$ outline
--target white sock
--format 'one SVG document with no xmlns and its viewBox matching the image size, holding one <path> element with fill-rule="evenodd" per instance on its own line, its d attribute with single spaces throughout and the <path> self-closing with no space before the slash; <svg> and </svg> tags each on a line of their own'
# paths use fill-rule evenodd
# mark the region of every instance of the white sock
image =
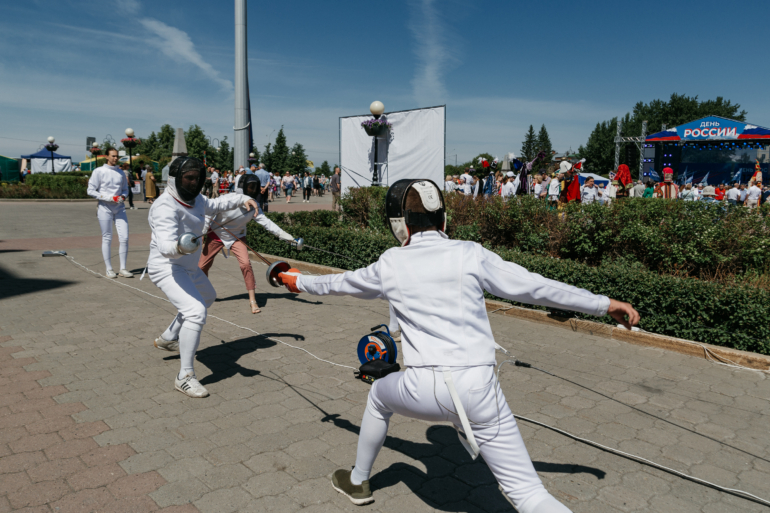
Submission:
<svg viewBox="0 0 770 513">
<path fill-rule="evenodd" d="M 373 464 L 386 438 L 389 422 L 389 420 L 380 419 L 371 414 L 367 408 L 363 417 L 359 437 L 357 452 L 356 464 L 351 474 L 351 483 L 355 485 L 359 485 L 364 481 L 368 480 L 370 475 Z"/>
<path fill-rule="evenodd" d="M 184 319 L 180 312 L 174 319 L 167 329 L 160 337 L 167 341 L 171 341 L 178 340 L 180 330 L 182 327 Z"/>
<path fill-rule="evenodd" d="M 177 379 L 181 379 L 189 373 L 194 374 L 194 364 L 195 354 L 199 345 L 202 326 L 189 322 L 185 322 L 179 332 L 180 369 Z"/>
</svg>

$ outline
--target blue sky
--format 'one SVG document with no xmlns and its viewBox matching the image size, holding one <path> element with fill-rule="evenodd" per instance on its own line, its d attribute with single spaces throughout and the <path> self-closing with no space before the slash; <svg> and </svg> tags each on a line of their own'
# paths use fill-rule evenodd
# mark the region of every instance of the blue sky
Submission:
<svg viewBox="0 0 770 513">
<path fill-rule="evenodd" d="M 254 2 L 249 2 L 249 70 L 254 139 L 261 148 L 283 124 L 290 144 L 301 141 L 313 161 L 338 161 L 338 117 L 366 113 L 370 102 L 378 98 L 388 111 L 447 104 L 447 162 L 464 161 L 483 151 L 498 155 L 519 151 L 527 126 L 546 124 L 556 150 L 578 149 L 597 122 L 630 111 L 635 102 L 669 97 L 672 92 L 708 99 L 721 95 L 743 105 L 753 123 L 770 127 L 769 74 L 763 49 L 768 47 L 769 1 L 750 1 L 727 3 L 708 0 L 671 2 L 465 1 L 418 0 L 387 2 L 336 1 Z M 132 127 L 141 138 L 165 123 L 185 128 L 197 122 L 211 137 L 233 139 L 233 0 L 24 0 L 0 0 L 0 154 L 14 157 L 36 151 L 48 135 L 55 135 L 63 153 L 83 158 L 86 136 L 122 138 L 125 127 Z"/>
</svg>

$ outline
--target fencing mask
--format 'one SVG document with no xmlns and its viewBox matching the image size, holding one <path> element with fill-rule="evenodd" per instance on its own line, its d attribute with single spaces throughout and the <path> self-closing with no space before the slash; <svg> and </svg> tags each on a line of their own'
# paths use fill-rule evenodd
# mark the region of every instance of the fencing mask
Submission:
<svg viewBox="0 0 770 513">
<path fill-rule="evenodd" d="M 239 187 L 243 190 L 243 194 L 250 197 L 256 201 L 261 192 L 261 184 L 259 179 L 256 175 L 252 174 L 247 174 L 242 177 L 239 183 Z"/>
<path fill-rule="evenodd" d="M 397 240 L 404 246 L 408 244 L 410 237 L 408 226 L 426 227 L 435 226 L 443 232 L 446 228 L 446 219 L 444 199 L 441 191 L 433 181 L 426 179 L 403 179 L 395 182 L 388 190 L 386 198 L 386 213 L 392 233 Z M 407 208 L 407 195 L 412 188 L 419 194 L 423 208 L 416 212 Z"/>
<path fill-rule="evenodd" d="M 169 176 L 174 178 L 174 185 L 177 193 L 183 202 L 193 204 L 195 199 L 200 193 L 204 185 L 206 178 L 206 171 L 203 162 L 193 157 L 181 157 L 176 159 L 171 163 L 169 171 Z"/>
</svg>

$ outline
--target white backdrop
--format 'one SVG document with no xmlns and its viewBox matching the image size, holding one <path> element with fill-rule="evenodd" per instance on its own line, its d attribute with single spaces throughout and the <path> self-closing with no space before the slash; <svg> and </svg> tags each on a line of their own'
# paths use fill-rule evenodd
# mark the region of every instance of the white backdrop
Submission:
<svg viewBox="0 0 770 513">
<path fill-rule="evenodd" d="M 51 158 L 35 158 L 31 160 L 31 173 L 51 173 Z M 54 158 L 54 168 L 56 172 L 67 172 L 72 170 L 71 159 Z"/>
<path fill-rule="evenodd" d="M 432 180 L 441 188 L 444 181 L 445 129 L 446 110 L 445 106 L 426 108 L 390 113 L 386 113 L 381 116 L 393 125 L 388 134 L 378 139 L 379 182 L 386 186 L 405 178 L 427 178 Z M 340 157 L 342 192 L 351 187 L 371 186 L 374 154 L 374 138 L 367 135 L 361 125 L 364 120 L 371 119 L 372 115 L 364 115 L 340 118 Z"/>
</svg>

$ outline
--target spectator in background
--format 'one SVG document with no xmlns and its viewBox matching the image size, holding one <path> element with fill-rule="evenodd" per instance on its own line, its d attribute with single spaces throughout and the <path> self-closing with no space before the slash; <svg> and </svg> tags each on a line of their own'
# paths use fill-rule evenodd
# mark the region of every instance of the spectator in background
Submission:
<svg viewBox="0 0 770 513">
<path fill-rule="evenodd" d="M 340 174 L 341 172 L 339 167 L 335 167 L 334 174 L 331 178 L 330 183 L 330 190 L 333 196 L 332 205 L 332 210 L 337 211 L 341 210 L 340 198 L 341 188 L 341 178 Z"/>
<path fill-rule="evenodd" d="M 516 196 L 515 179 L 513 171 L 508 171 L 501 189 L 501 195 L 506 202 L 510 197 Z"/>
<path fill-rule="evenodd" d="M 136 209 L 133 204 L 133 192 L 132 188 L 134 187 L 135 183 L 133 178 L 133 174 L 129 167 L 129 164 L 125 163 L 120 166 L 126 178 L 128 183 L 128 195 L 127 199 L 129 203 L 128 209 Z"/>
<path fill-rule="evenodd" d="M 639 180 L 637 184 L 633 187 L 633 197 L 640 198 L 644 197 L 644 195 L 646 188 L 642 181 L 643 180 Z"/>
<path fill-rule="evenodd" d="M 539 200 L 544 198 L 546 194 L 547 190 L 542 186 L 543 179 L 542 175 L 535 175 L 534 193 L 534 197 Z"/>
<path fill-rule="evenodd" d="M 260 181 L 260 192 L 256 199 L 257 203 L 264 213 L 268 213 L 270 195 L 269 192 L 271 174 L 266 169 L 264 163 L 260 163 L 257 167 L 254 173 Z"/>
<path fill-rule="evenodd" d="M 455 189 L 455 184 L 451 175 L 449 175 L 445 177 L 445 192 L 448 193 L 453 192 Z"/>
<path fill-rule="evenodd" d="M 697 198 L 696 194 L 692 188 L 692 183 L 687 183 L 684 190 L 680 192 L 680 199 L 684 201 L 695 201 Z"/>
<path fill-rule="evenodd" d="M 145 196 L 147 201 L 152 204 L 157 196 L 156 177 L 155 179 L 154 173 L 149 170 L 147 170 L 144 181 L 145 185 Z"/>
<path fill-rule="evenodd" d="M 707 203 L 716 203 L 715 194 L 715 188 L 712 186 L 705 186 L 702 192 L 700 201 Z"/>
<path fill-rule="evenodd" d="M 753 209 L 759 207 L 761 195 L 762 195 L 761 182 L 758 182 L 750 187 L 747 191 L 746 203 L 745 203 L 748 208 Z"/>
<path fill-rule="evenodd" d="M 766 203 L 770 197 L 770 186 L 765 186 L 760 199 L 760 205 L 762 205 Z"/>
<path fill-rule="evenodd" d="M 696 201 L 701 199 L 703 190 L 704 189 L 704 185 L 705 184 L 702 183 L 698 184 L 697 188 L 693 190 L 696 195 Z"/>
<path fill-rule="evenodd" d="M 563 178 L 563 173 L 560 173 L 549 182 L 548 189 L 548 205 L 553 209 L 557 209 L 558 205 L 559 196 L 561 191 L 560 183 L 560 179 Z M 513 174 L 511 171 L 511 177 Z"/>
<path fill-rule="evenodd" d="M 293 190 L 295 189 L 295 178 L 291 175 L 289 171 L 286 171 L 281 183 L 282 188 L 286 194 L 286 203 L 289 204 L 292 197 Z"/>
<path fill-rule="evenodd" d="M 461 175 L 461 185 L 462 191 L 464 195 L 469 196 L 472 194 L 472 185 L 473 181 L 472 177 L 470 173 L 472 172 L 472 168 L 465 168 L 465 173 Z"/>
<path fill-rule="evenodd" d="M 149 165 L 145 165 L 141 167 L 140 172 L 140 177 L 142 185 L 143 200 L 146 204 L 147 200 L 146 187 L 145 182 L 148 171 Z"/>
<path fill-rule="evenodd" d="M 723 201 L 725 199 L 726 189 L 725 185 L 724 183 L 719 185 L 719 187 L 715 189 L 715 200 L 719 201 Z"/>
<path fill-rule="evenodd" d="M 740 200 L 740 191 L 739 184 L 735 183 L 732 188 L 726 191 L 725 197 L 730 205 L 737 205 Z"/>
<path fill-rule="evenodd" d="M 746 204 L 746 201 L 748 193 L 747 189 L 745 184 L 741 184 L 740 187 L 740 195 L 739 204 L 744 205 Z"/>
<path fill-rule="evenodd" d="M 647 198 L 653 198 L 654 196 L 654 190 L 655 186 L 654 182 L 650 180 L 647 183 L 642 197 Z"/>
<path fill-rule="evenodd" d="M 592 203 L 598 199 L 601 193 L 596 185 L 593 177 L 588 177 L 585 181 L 583 186 L 581 190 L 581 202 L 584 204 L 588 204 Z"/>
<path fill-rule="evenodd" d="M 211 198 L 215 198 L 219 197 L 219 185 L 220 175 L 217 169 L 212 168 L 211 178 L 212 192 Z"/>
<path fill-rule="evenodd" d="M 313 189 L 315 196 L 320 197 L 320 178 L 317 173 L 313 178 Z"/>
<path fill-rule="evenodd" d="M 309 202 L 312 193 L 313 183 L 313 177 L 308 173 L 310 172 L 305 171 L 304 176 L 302 180 L 303 192 L 303 202 Z"/>
</svg>

